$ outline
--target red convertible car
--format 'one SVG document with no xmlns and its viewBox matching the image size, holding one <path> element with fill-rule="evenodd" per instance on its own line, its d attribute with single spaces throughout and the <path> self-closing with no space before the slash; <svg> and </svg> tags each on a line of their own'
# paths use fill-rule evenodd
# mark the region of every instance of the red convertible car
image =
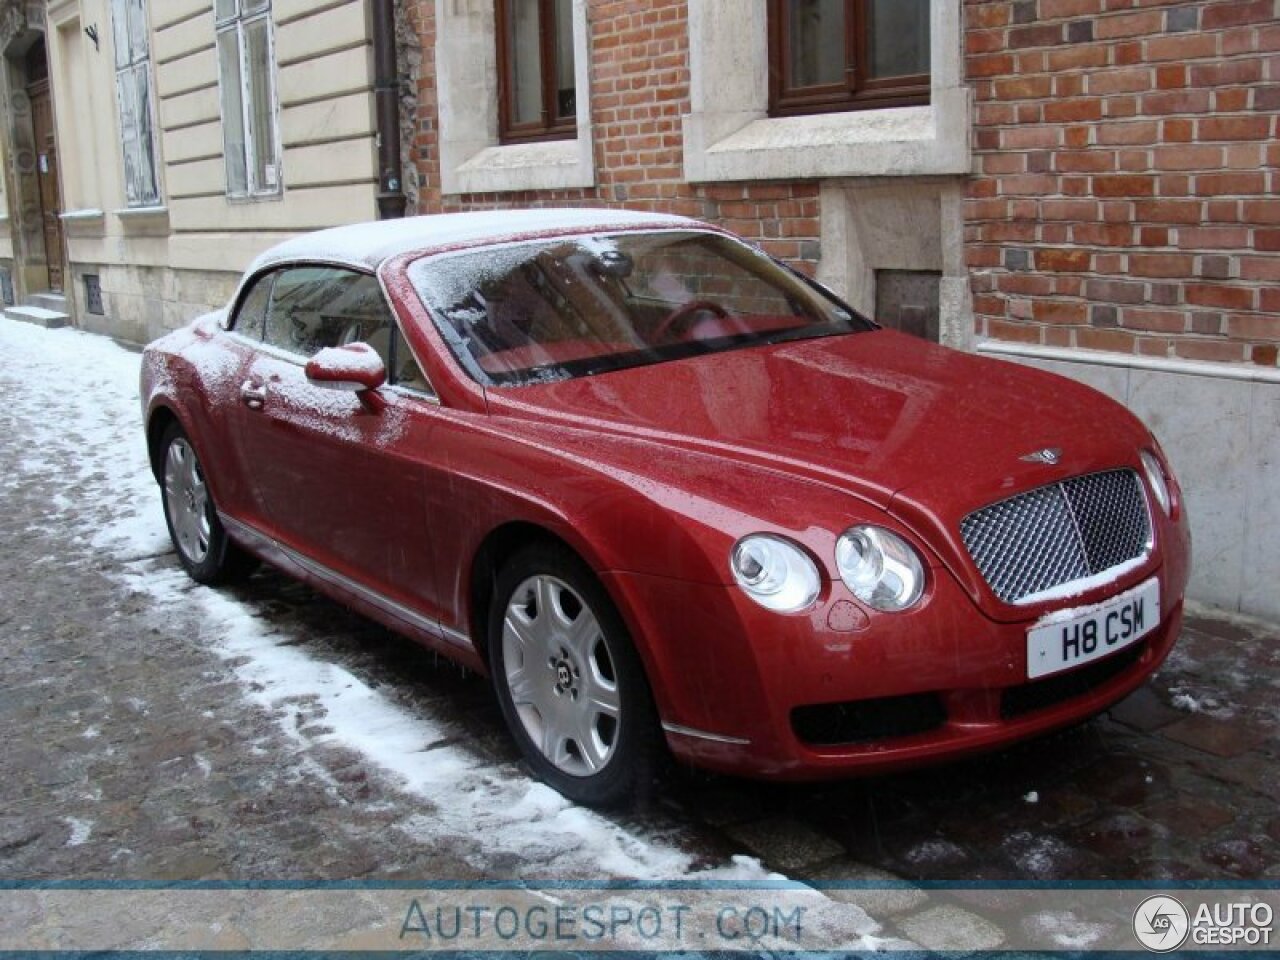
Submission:
<svg viewBox="0 0 1280 960">
<path fill-rule="evenodd" d="M 1088 718 L 1137 688 L 1162 662 L 1178 634 L 1189 560 L 1188 526 L 1178 486 L 1152 434 L 1122 407 L 1084 386 L 1031 369 L 953 351 L 876 327 L 823 288 L 719 228 L 682 218 L 603 210 L 529 210 L 429 217 L 327 230 L 286 242 L 256 259 L 228 307 L 152 344 L 143 356 L 142 397 L 153 467 L 180 562 L 202 584 L 244 575 L 262 558 L 395 629 L 491 677 L 506 721 L 534 772 L 574 800 L 607 805 L 632 797 L 664 745 L 690 764 L 746 775 L 799 780 L 887 770 L 994 748 Z"/>
</svg>

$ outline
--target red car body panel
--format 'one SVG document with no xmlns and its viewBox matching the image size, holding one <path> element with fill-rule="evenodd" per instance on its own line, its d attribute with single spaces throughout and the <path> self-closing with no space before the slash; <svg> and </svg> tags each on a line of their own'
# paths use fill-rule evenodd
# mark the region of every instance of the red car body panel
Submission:
<svg viewBox="0 0 1280 960">
<path fill-rule="evenodd" d="M 1013 364 L 966 355 L 885 330 L 757 347 L 536 386 L 484 389 L 453 360 L 405 272 L 427 249 L 388 259 L 378 273 L 403 330 L 440 401 L 384 387 L 375 402 L 309 385 L 300 367 L 225 331 L 215 314 L 150 346 L 144 358 L 143 397 L 147 420 L 171 414 L 182 423 L 207 466 L 209 488 L 233 538 L 324 591 L 478 670 L 486 670 L 483 631 L 471 610 L 476 557 L 495 531 L 538 528 L 566 542 L 596 570 L 636 641 L 673 751 L 692 762 L 731 772 L 800 779 L 892 768 L 987 749 L 1084 719 L 1133 690 L 1162 662 L 1178 632 L 1189 561 L 1189 531 L 1175 485 L 1172 517 L 1152 505 L 1153 548 L 1140 566 L 1071 600 L 1012 606 L 993 595 L 960 540 L 960 520 L 978 508 L 1060 479 L 1124 466 L 1143 474 L 1138 451 L 1153 444 L 1146 429 L 1120 405 L 1074 382 Z M 1027 628 L 1054 609 L 1097 602 L 1153 577 L 1160 578 L 1162 622 L 1131 665 L 1088 691 L 1018 717 L 1001 716 L 1001 692 L 1027 685 Z M 904 613 L 879 613 L 856 601 L 834 570 L 835 539 L 856 522 L 894 529 L 917 548 L 929 569 L 925 600 Z M 824 582 L 816 605 L 796 616 L 765 611 L 734 585 L 727 557 L 738 538 L 761 530 L 788 536 L 817 560 Z M 796 707 L 917 694 L 936 695 L 946 719 L 929 732 L 830 748 L 806 744 L 792 727 Z M 245 383 L 273 385 L 262 410 L 240 402 Z M 1046 446 L 1063 451 L 1054 466 L 1019 458 Z"/>
</svg>

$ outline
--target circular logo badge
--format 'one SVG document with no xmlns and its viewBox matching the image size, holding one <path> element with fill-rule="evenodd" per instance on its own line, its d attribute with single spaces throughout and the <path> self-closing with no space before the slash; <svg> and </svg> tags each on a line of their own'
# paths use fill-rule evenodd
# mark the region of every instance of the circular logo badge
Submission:
<svg viewBox="0 0 1280 960">
<path fill-rule="evenodd" d="M 1161 953 L 1170 952 L 1180 947 L 1187 938 L 1190 925 L 1190 917 L 1185 907 L 1175 898 L 1163 895 L 1156 895 L 1148 898 L 1139 905 L 1133 917 L 1134 934 L 1140 943 L 1150 951 Z"/>
</svg>

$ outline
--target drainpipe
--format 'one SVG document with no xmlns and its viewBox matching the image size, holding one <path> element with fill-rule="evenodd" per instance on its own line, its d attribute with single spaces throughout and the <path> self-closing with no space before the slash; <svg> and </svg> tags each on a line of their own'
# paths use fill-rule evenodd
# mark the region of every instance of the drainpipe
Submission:
<svg viewBox="0 0 1280 960">
<path fill-rule="evenodd" d="M 377 200 L 380 219 L 403 218 L 408 200 L 403 190 L 401 152 L 399 91 L 396 57 L 394 0 L 371 0 L 375 67 L 375 100 L 378 141 L 379 188 Z"/>
</svg>

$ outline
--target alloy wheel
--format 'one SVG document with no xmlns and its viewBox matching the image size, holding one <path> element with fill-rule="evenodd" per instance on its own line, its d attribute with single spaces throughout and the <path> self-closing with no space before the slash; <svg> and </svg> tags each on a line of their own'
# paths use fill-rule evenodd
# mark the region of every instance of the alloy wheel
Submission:
<svg viewBox="0 0 1280 960">
<path fill-rule="evenodd" d="M 504 675 L 514 708 L 526 734 L 546 759 L 565 774 L 581 777 L 591 776 L 603 769 L 615 753 L 621 717 L 621 703 L 614 660 L 597 618 L 581 596 L 561 580 L 544 574 L 526 579 L 514 591 L 505 611 L 502 634 Z"/>
</svg>

